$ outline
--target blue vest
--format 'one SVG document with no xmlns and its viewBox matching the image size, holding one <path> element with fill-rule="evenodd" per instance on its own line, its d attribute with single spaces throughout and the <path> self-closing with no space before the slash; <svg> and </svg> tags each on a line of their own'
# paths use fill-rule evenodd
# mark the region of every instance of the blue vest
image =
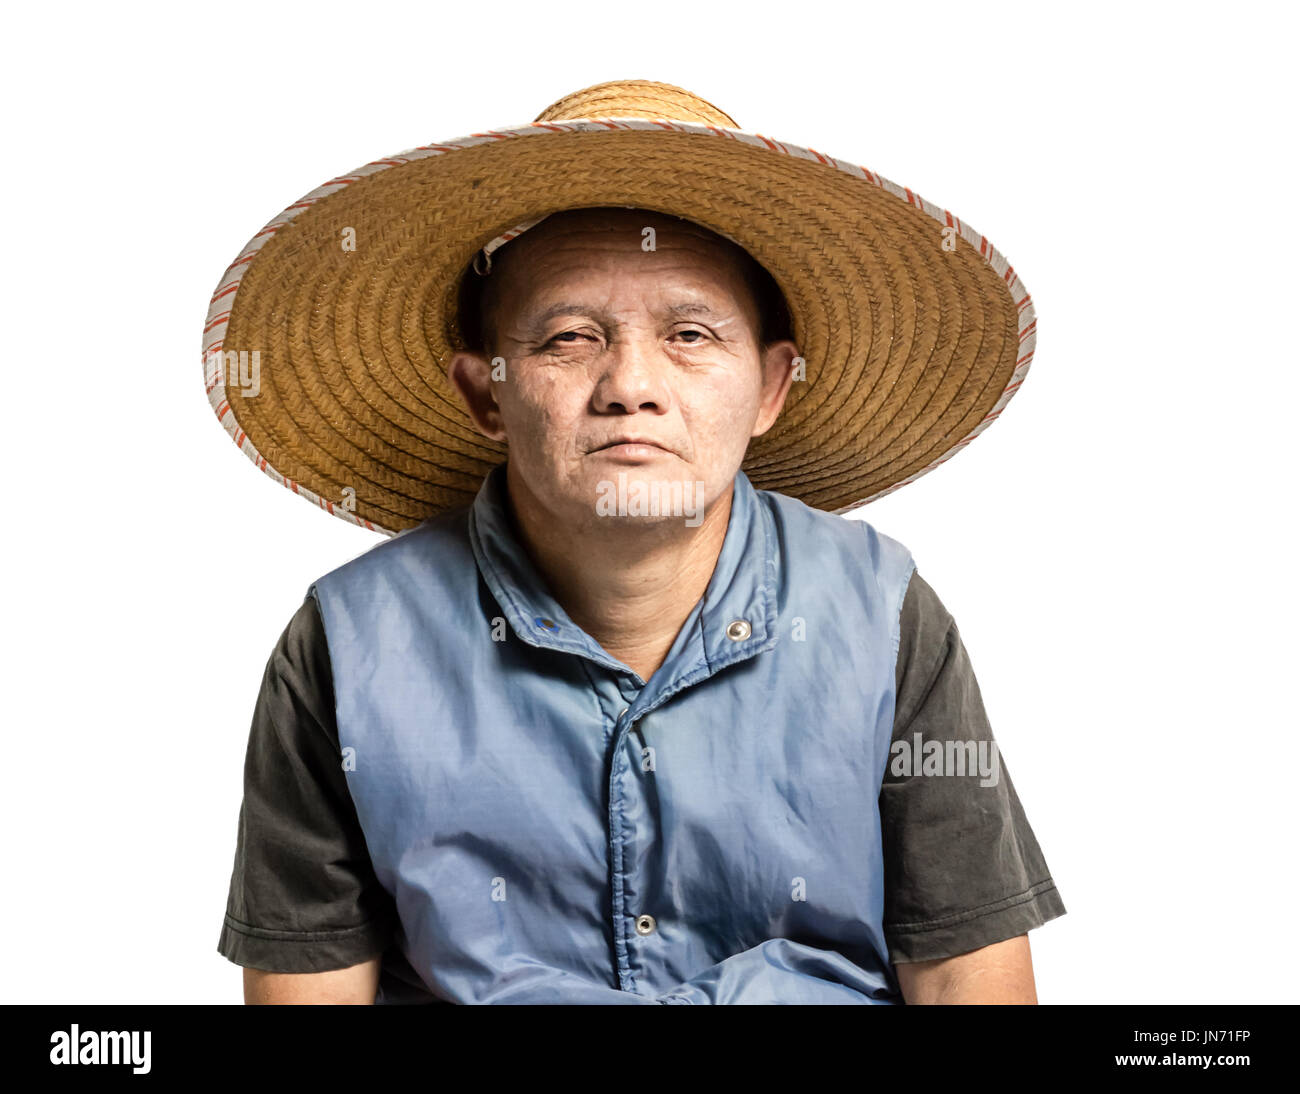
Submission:
<svg viewBox="0 0 1300 1094">
<path fill-rule="evenodd" d="M 729 524 L 712 580 L 649 683 L 603 650 L 555 601 L 512 532 L 502 463 L 487 476 L 473 505 L 443 514 L 378 546 L 314 583 L 332 666 L 347 782 L 379 881 L 394 899 L 400 922 L 397 946 L 427 997 L 463 1003 L 901 1003 L 882 928 L 884 883 L 878 798 L 893 729 L 900 607 L 914 566 L 908 550 L 862 521 L 847 521 L 780 494 L 757 490 L 738 471 Z M 385 976 L 376 1002 L 411 1001 Z"/>
</svg>

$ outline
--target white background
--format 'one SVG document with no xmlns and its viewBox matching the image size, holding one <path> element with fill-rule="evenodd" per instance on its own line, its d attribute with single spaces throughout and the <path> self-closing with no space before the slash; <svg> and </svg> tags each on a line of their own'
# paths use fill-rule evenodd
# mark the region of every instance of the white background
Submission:
<svg viewBox="0 0 1300 1094">
<path fill-rule="evenodd" d="M 27 6 L 8 14 L 3 252 L 4 538 L 5 975 L 4 1002 L 239 1002 L 240 970 L 215 953 L 232 863 L 249 720 L 267 655 L 312 580 L 379 541 L 279 488 L 234 448 L 204 399 L 199 342 L 209 296 L 223 270 L 264 222 L 327 178 L 419 144 L 528 120 L 561 95 L 606 79 L 647 77 L 689 87 L 751 128 L 860 163 L 946 207 L 990 237 L 1022 275 L 1039 309 L 1039 348 L 1025 384 L 996 424 L 952 460 L 861 514 L 908 547 L 961 626 L 999 743 L 1069 913 L 1030 934 L 1042 1002 L 1295 1001 L 1296 740 L 1293 425 L 1297 415 L 1294 19 L 1279 6 L 1029 5 L 661 4 L 468 4 L 267 4 Z"/>
</svg>

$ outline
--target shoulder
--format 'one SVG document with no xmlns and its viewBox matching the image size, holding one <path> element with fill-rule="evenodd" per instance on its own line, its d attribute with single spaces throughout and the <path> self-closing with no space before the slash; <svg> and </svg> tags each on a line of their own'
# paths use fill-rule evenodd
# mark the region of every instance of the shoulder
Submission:
<svg viewBox="0 0 1300 1094">
<path fill-rule="evenodd" d="M 334 681 L 326 634 L 318 604 L 310 593 L 303 600 L 283 630 L 268 660 L 254 711 L 253 739 L 296 739 L 304 735 L 315 737 L 319 729 L 336 742 L 334 723 Z"/>
<path fill-rule="evenodd" d="M 305 677 L 328 684 L 330 680 L 329 663 L 324 629 L 320 609 L 315 597 L 309 592 L 291 618 L 281 635 L 272 654 L 272 663 L 281 675 L 291 674 L 295 677 Z"/>
<path fill-rule="evenodd" d="M 806 544 L 821 544 L 838 547 L 853 559 L 865 558 L 878 573 L 891 573 L 904 583 L 915 566 L 909 549 L 898 540 L 882 532 L 867 520 L 850 518 L 813 507 L 798 499 L 773 491 L 761 490 L 756 493 L 776 519 L 785 539 Z"/>
<path fill-rule="evenodd" d="M 904 726 L 923 705 L 942 701 L 965 702 L 974 687 L 974 676 L 954 618 L 929 582 L 915 571 L 911 576 L 900 614 L 896 680 L 898 724 Z"/>
<path fill-rule="evenodd" d="M 901 610 L 901 628 L 904 633 L 904 641 L 911 646 L 913 654 L 938 647 L 955 627 L 954 619 L 931 585 L 919 572 L 914 570 L 911 575 Z"/>
<path fill-rule="evenodd" d="M 463 506 L 439 515 L 379 543 L 347 562 L 316 579 L 309 591 L 317 593 L 395 573 L 427 571 L 431 562 L 442 564 L 450 563 L 460 553 L 471 558 L 468 536 L 469 506 Z"/>
</svg>

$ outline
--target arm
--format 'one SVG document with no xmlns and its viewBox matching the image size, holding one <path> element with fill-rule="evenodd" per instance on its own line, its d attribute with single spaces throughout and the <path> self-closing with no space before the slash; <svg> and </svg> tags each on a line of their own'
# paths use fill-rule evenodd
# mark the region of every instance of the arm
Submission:
<svg viewBox="0 0 1300 1094">
<path fill-rule="evenodd" d="M 377 956 L 367 961 L 347 968 L 319 973 L 301 974 L 270 972 L 253 968 L 245 968 L 243 974 L 245 1004 L 360 1004 L 373 1005 L 377 992 L 382 958 Z"/>
<path fill-rule="evenodd" d="M 950 958 L 896 964 L 896 970 L 906 1004 L 1037 1004 L 1028 935 L 1019 936 Z"/>
<path fill-rule="evenodd" d="M 393 941 L 396 915 L 392 899 L 376 878 L 343 769 L 336 722 L 333 683 L 325 636 L 314 597 L 305 598 L 269 658 L 253 716 L 244 773 L 244 799 L 240 810 L 237 847 L 218 952 L 242 967 L 245 1002 L 375 1002 L 382 957 Z"/>
<path fill-rule="evenodd" d="M 891 958 L 906 1002 L 1037 1002 L 1027 932 L 1066 911 L 996 744 L 971 663 L 950 613 L 920 575 L 914 574 L 901 611 L 894 743 L 909 743 L 914 754 L 917 740 L 972 747 L 992 762 L 989 776 L 970 768 L 927 774 L 915 766 L 889 764 L 881 788 L 880 804 L 885 868 L 885 930 Z"/>
</svg>

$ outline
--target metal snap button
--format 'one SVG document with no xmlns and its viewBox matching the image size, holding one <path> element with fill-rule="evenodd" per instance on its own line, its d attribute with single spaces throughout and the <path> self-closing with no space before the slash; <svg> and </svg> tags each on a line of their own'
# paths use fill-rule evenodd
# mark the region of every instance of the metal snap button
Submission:
<svg viewBox="0 0 1300 1094">
<path fill-rule="evenodd" d="M 726 633 L 729 638 L 734 641 L 741 641 L 751 636 L 752 630 L 748 621 L 742 619 L 731 622 L 726 629 Z"/>
<path fill-rule="evenodd" d="M 644 936 L 650 934 L 655 931 L 657 925 L 654 916 L 647 914 L 642 914 L 637 917 L 635 921 L 635 928 L 638 934 Z"/>
</svg>

